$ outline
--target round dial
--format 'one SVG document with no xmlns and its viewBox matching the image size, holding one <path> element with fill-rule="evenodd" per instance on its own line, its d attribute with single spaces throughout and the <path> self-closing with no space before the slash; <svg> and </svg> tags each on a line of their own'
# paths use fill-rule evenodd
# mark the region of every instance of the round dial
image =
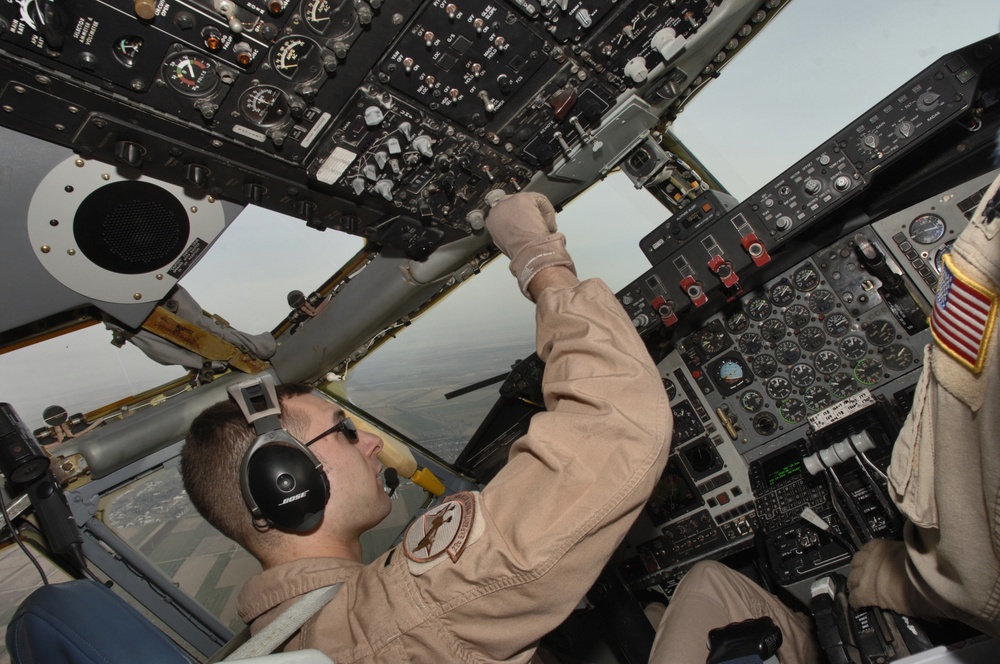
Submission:
<svg viewBox="0 0 1000 664">
<path fill-rule="evenodd" d="M 934 267 L 937 273 L 941 274 L 943 270 L 943 256 L 950 251 L 952 247 L 953 241 L 949 241 L 936 250 L 933 260 Z"/>
<path fill-rule="evenodd" d="M 805 405 L 811 410 L 816 411 L 822 410 L 832 404 L 832 398 L 830 392 L 824 387 L 820 385 L 814 385 L 807 388 L 802 392 Z"/>
<path fill-rule="evenodd" d="M 771 312 L 771 304 L 764 296 L 757 296 L 749 301 L 746 306 L 747 315 L 752 319 L 756 321 L 764 320 Z"/>
<path fill-rule="evenodd" d="M 909 234 L 912 240 L 920 244 L 932 244 L 939 241 L 944 236 L 946 229 L 946 225 L 944 221 L 940 216 L 933 214 L 924 214 L 915 218 L 909 225 Z"/>
<path fill-rule="evenodd" d="M 792 384 L 786 379 L 779 376 L 775 376 L 767 381 L 766 390 L 769 396 L 773 399 L 777 401 L 784 399 L 790 396 L 792 391 Z"/>
<path fill-rule="evenodd" d="M 321 49 L 316 43 L 309 39 L 298 36 L 288 36 L 277 41 L 271 51 L 270 59 L 273 70 L 288 81 L 305 82 L 315 80 L 324 72 Z"/>
<path fill-rule="evenodd" d="M 820 279 L 819 274 L 811 264 L 806 264 L 795 272 L 792 278 L 792 281 L 796 289 L 803 292 L 809 292 L 813 290 L 819 285 Z"/>
<path fill-rule="evenodd" d="M 879 319 L 868 323 L 865 327 L 865 334 L 869 342 L 877 346 L 882 346 L 887 345 L 896 339 L 896 331 L 894 326 L 890 321 Z"/>
<path fill-rule="evenodd" d="M 719 381 L 725 385 L 732 387 L 737 386 L 743 381 L 745 376 L 744 367 L 738 362 L 731 359 L 724 359 L 717 367 L 718 377 Z"/>
<path fill-rule="evenodd" d="M 784 420 L 790 423 L 800 423 L 806 416 L 806 408 L 803 402 L 797 399 L 789 398 L 782 402 L 779 407 L 779 414 Z"/>
<path fill-rule="evenodd" d="M 192 52 L 180 52 L 172 55 L 164 62 L 161 68 L 162 77 L 169 87 L 178 93 L 188 96 L 205 96 L 216 90 L 220 82 L 220 77 L 213 61 Z"/>
<path fill-rule="evenodd" d="M 854 362 L 864 357 L 867 351 L 867 344 L 864 339 L 854 335 L 850 335 L 841 340 L 839 348 L 843 357 L 849 361 Z"/>
<path fill-rule="evenodd" d="M 143 38 L 133 35 L 128 35 L 120 37 L 114 44 L 113 52 L 118 61 L 125 66 L 130 68 L 134 65 L 136 57 L 138 56 L 144 42 Z"/>
<path fill-rule="evenodd" d="M 241 111 L 245 119 L 254 124 L 263 127 L 269 127 L 280 123 L 289 115 L 289 102 L 281 89 L 270 85 L 255 85 L 246 90 L 241 97 L 239 103 Z"/>
<path fill-rule="evenodd" d="M 912 350 L 907 346 L 900 344 L 894 344 L 886 347 L 882 351 L 882 359 L 885 365 L 890 369 L 896 371 L 902 371 L 911 367 L 914 360 L 914 355 Z"/>
<path fill-rule="evenodd" d="M 817 371 L 825 375 L 830 375 L 837 371 L 840 367 L 840 358 L 834 351 L 828 350 L 823 350 L 818 353 L 814 359 L 814 365 Z"/>
<path fill-rule="evenodd" d="M 812 312 L 818 314 L 825 314 L 833 310 L 836 303 L 836 299 L 832 291 L 821 289 L 812 293 L 809 297 L 809 307 Z"/>
<path fill-rule="evenodd" d="M 763 396 L 756 390 L 748 390 L 740 396 L 740 403 L 742 408 L 749 413 L 753 413 L 759 411 L 763 405 Z"/>
<path fill-rule="evenodd" d="M 789 365 L 793 364 L 799 360 L 801 356 L 801 350 L 795 342 L 787 340 L 778 343 L 775 349 L 775 356 L 778 362 L 782 364 Z"/>
<path fill-rule="evenodd" d="M 677 391 L 676 386 L 672 380 L 668 378 L 663 378 L 662 381 L 666 392 L 668 396 L 668 400 L 671 401 L 676 397 Z"/>
<path fill-rule="evenodd" d="M 732 334 L 739 334 L 745 331 L 749 324 L 749 317 L 743 312 L 741 311 L 728 316 L 725 321 L 725 326 L 728 332 Z"/>
<path fill-rule="evenodd" d="M 772 286 L 768 294 L 768 298 L 774 306 L 783 307 L 794 301 L 795 295 L 794 290 L 787 281 L 783 280 Z"/>
<path fill-rule="evenodd" d="M 880 362 L 873 358 L 864 358 L 857 363 L 854 368 L 855 378 L 861 383 L 865 385 L 874 385 L 880 380 L 882 371 L 882 366 Z"/>
<path fill-rule="evenodd" d="M 784 323 L 780 319 L 773 318 L 765 321 L 761 324 L 761 334 L 765 340 L 771 343 L 776 343 L 782 340 L 786 335 L 787 329 Z"/>
<path fill-rule="evenodd" d="M 787 308 L 784 314 L 784 320 L 788 327 L 795 329 L 799 329 L 804 327 L 810 322 L 811 316 L 809 310 L 804 305 L 798 304 L 793 304 Z"/>
<path fill-rule="evenodd" d="M 332 36 L 349 32 L 357 21 L 357 14 L 352 5 L 345 0 L 306 0 L 303 4 L 301 11 L 302 18 L 307 25 L 318 34 L 325 34 L 330 31 Z"/>
<path fill-rule="evenodd" d="M 822 348 L 825 343 L 826 335 L 822 329 L 811 325 L 800 330 L 798 337 L 800 346 L 807 352 L 814 352 Z"/>
<path fill-rule="evenodd" d="M 850 328 L 850 320 L 844 314 L 838 313 L 833 313 L 826 317 L 824 326 L 828 334 L 835 337 L 839 337 L 846 333 Z"/>
<path fill-rule="evenodd" d="M 778 423 L 774 415 L 766 411 L 760 413 L 753 418 L 752 425 L 755 431 L 762 436 L 769 436 L 775 433 L 778 427 Z"/>
<path fill-rule="evenodd" d="M 795 386 L 801 388 L 809 386 L 815 381 L 816 373 L 812 366 L 802 363 L 792 366 L 789 370 L 789 379 Z"/>
<path fill-rule="evenodd" d="M 858 390 L 853 375 L 844 371 L 840 371 L 829 378 L 829 388 L 834 399 L 839 401 L 853 394 Z"/>
<path fill-rule="evenodd" d="M 727 338 L 725 334 L 720 330 L 709 328 L 699 332 L 695 339 L 697 344 L 699 345 L 707 356 L 713 356 L 722 350 L 725 346 Z"/>
<path fill-rule="evenodd" d="M 763 339 L 757 333 L 749 332 L 739 336 L 738 345 L 742 353 L 746 355 L 753 356 L 760 352 L 763 347 Z"/>
<path fill-rule="evenodd" d="M 756 356 L 752 364 L 752 368 L 755 374 L 761 378 L 768 378 L 774 375 L 777 370 L 777 364 L 774 357 L 768 354 L 761 354 Z"/>
</svg>

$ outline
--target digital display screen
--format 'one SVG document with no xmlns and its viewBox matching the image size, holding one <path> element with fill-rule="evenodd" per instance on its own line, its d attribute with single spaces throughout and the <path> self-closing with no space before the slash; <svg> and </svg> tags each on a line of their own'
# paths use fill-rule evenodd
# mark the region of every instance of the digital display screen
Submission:
<svg viewBox="0 0 1000 664">
<path fill-rule="evenodd" d="M 682 472 L 676 458 L 672 456 L 666 468 L 660 478 L 646 506 L 648 513 L 656 526 L 670 519 L 702 505 L 701 498 L 695 491 L 691 483 Z"/>
<path fill-rule="evenodd" d="M 764 460 L 761 465 L 762 477 L 766 487 L 774 487 L 800 474 L 803 468 L 802 459 L 796 446 L 792 445 L 778 454 Z"/>
</svg>

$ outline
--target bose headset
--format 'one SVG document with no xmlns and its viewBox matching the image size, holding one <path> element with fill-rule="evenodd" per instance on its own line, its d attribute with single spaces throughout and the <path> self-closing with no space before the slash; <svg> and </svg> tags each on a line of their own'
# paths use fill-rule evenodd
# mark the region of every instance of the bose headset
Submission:
<svg viewBox="0 0 1000 664">
<path fill-rule="evenodd" d="M 280 420 L 280 408 L 273 377 L 267 373 L 228 387 L 228 392 L 256 432 L 256 437 L 242 459 L 240 471 L 240 485 L 243 497 L 251 513 L 255 526 L 262 529 L 271 526 L 287 531 L 300 533 L 312 530 L 321 522 L 329 494 L 328 479 L 319 460 L 308 448 L 282 428 Z"/>
</svg>

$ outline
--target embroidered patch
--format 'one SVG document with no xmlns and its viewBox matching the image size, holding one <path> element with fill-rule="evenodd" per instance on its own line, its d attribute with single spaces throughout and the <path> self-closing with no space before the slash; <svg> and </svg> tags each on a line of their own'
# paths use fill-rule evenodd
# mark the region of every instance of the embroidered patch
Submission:
<svg viewBox="0 0 1000 664">
<path fill-rule="evenodd" d="M 447 559 L 455 562 L 460 558 L 467 546 L 476 540 L 482 533 L 484 529 L 482 517 L 479 513 L 478 494 L 467 492 L 451 495 L 447 501 L 424 514 L 410 525 L 403 539 L 403 552 L 410 562 L 411 571 L 415 574 L 422 574 L 432 567 Z"/>
<path fill-rule="evenodd" d="M 968 278 L 955 268 L 951 256 L 946 254 L 943 259 L 942 273 L 931 318 L 932 333 L 937 344 L 956 361 L 977 374 L 981 372 L 986 360 L 989 341 L 994 327 L 998 305 L 998 297 L 996 293 Z"/>
</svg>

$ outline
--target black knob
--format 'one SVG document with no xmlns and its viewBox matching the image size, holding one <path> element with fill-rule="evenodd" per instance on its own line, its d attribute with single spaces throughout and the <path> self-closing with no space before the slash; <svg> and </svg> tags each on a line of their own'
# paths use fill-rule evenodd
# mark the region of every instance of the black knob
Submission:
<svg viewBox="0 0 1000 664">
<path fill-rule="evenodd" d="M 145 150 L 142 145 L 129 141 L 117 141 L 115 148 L 115 157 L 117 161 L 125 165 L 135 168 L 140 168 L 145 154 Z"/>
<path fill-rule="evenodd" d="M 261 205 L 266 190 L 264 186 L 258 183 L 248 183 L 243 187 L 243 192 L 247 202 L 256 205 Z"/>
<path fill-rule="evenodd" d="M 184 173 L 184 181 L 190 185 L 200 189 L 205 188 L 207 184 L 210 173 L 209 169 L 200 164 L 193 163 L 186 165 Z"/>
</svg>

